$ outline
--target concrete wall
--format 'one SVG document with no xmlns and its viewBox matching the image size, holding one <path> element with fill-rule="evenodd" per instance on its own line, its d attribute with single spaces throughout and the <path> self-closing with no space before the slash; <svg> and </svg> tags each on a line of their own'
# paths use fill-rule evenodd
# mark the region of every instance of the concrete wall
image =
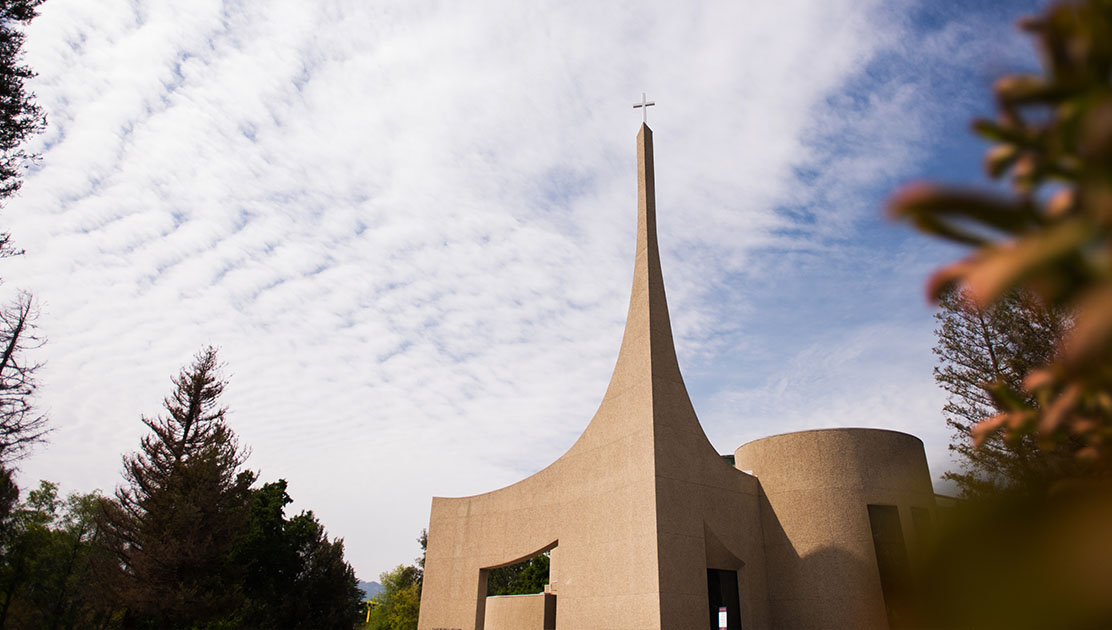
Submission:
<svg viewBox="0 0 1112 630">
<path fill-rule="evenodd" d="M 757 479 L 728 465 L 713 448 L 700 429 L 694 411 L 685 397 L 661 395 L 661 401 L 673 401 L 671 406 L 660 405 L 657 409 L 656 500 L 661 628 L 704 628 L 708 622 L 707 568 L 738 571 L 742 626 L 748 630 L 761 630 L 769 627 L 765 578 L 766 573 Z M 677 370 L 673 379 L 660 379 L 657 388 L 683 387 Z"/>
<path fill-rule="evenodd" d="M 542 593 L 530 595 L 491 596 L 487 597 L 484 630 L 556 630 L 556 597 L 550 594 Z"/>
<path fill-rule="evenodd" d="M 552 558 L 561 624 L 576 628 L 659 627 L 654 487 L 651 474 L 652 454 L 651 437 L 642 430 L 603 444 L 582 443 L 545 470 L 512 486 L 483 495 L 455 499 L 435 498 L 431 513 L 419 628 L 483 628 L 487 569 L 512 564 L 557 544 Z"/>
<path fill-rule="evenodd" d="M 702 628 L 708 624 L 707 567 L 742 570 L 739 592 L 747 630 L 767 629 L 768 614 L 757 481 L 724 463 L 701 429 L 683 382 L 673 344 L 656 237 L 651 131 L 643 125 L 638 138 L 638 225 L 632 289 L 626 325 L 614 372 L 595 416 L 569 451 L 544 470 L 511 486 L 473 497 L 432 499 L 419 629 L 484 629 L 487 570 L 521 560 L 556 545 L 552 560 L 559 624 L 577 630 L 649 630 Z"/>
<path fill-rule="evenodd" d="M 651 303 L 663 290 L 656 247 L 650 133 L 645 126 L 638 137 L 639 173 L 638 231 L 633 284 L 626 327 L 615 370 L 597 413 L 572 448 L 549 467 L 512 486 L 470 498 L 434 498 L 431 513 L 419 629 L 481 629 L 485 622 L 485 570 L 517 562 L 557 543 L 558 581 L 552 584 L 558 596 L 558 616 L 562 625 L 576 629 L 661 628 L 657 549 L 653 371 L 654 348 L 672 342 L 666 319 L 652 316 L 667 305 Z"/>
<path fill-rule="evenodd" d="M 922 443 L 917 437 L 897 432 L 872 429 L 826 429 L 772 436 L 743 445 L 735 451 L 736 466 L 757 476 L 762 490 L 761 518 L 764 532 L 769 601 L 773 627 L 800 629 L 867 629 L 888 627 L 868 513 L 868 504 L 898 506 L 904 537 L 909 546 L 919 537 L 912 524 L 911 507 L 927 509 L 935 519 L 934 495 Z"/>
</svg>

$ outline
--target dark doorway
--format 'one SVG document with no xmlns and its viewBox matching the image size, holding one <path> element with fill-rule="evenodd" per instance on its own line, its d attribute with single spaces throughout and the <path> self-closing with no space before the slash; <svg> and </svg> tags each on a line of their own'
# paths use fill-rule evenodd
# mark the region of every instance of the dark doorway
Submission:
<svg viewBox="0 0 1112 630">
<path fill-rule="evenodd" d="M 898 507 L 889 505 L 867 505 L 880 581 L 890 629 L 896 630 L 909 626 L 908 608 L 911 602 L 911 584 L 909 562 L 900 521 Z"/>
<path fill-rule="evenodd" d="M 729 630 L 742 630 L 737 571 L 713 569 L 707 569 L 707 577 L 710 629 L 715 630 L 720 629 L 720 608 L 725 608 L 727 625 L 725 627 Z"/>
</svg>

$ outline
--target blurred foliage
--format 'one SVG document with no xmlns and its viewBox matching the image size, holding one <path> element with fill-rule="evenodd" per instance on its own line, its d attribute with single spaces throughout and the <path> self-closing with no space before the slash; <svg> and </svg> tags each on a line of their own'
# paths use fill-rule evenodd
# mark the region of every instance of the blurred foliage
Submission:
<svg viewBox="0 0 1112 630">
<path fill-rule="evenodd" d="M 998 114 L 995 120 L 975 120 L 974 130 L 994 143 L 984 161 L 989 176 L 1009 182 L 1011 193 L 958 189 L 928 184 L 911 185 L 891 199 L 891 214 L 910 221 L 923 231 L 975 248 L 971 255 L 934 273 L 927 290 L 935 298 L 957 286 L 962 288 L 975 306 L 987 309 L 1010 290 L 1021 289 L 1039 297 L 1046 305 L 1073 313 L 1075 323 L 1052 361 L 1027 373 L 1018 388 L 999 380 L 992 389 L 994 402 L 1002 411 L 972 428 L 978 443 L 1000 430 L 1009 441 L 1032 435 L 1046 451 L 1075 440 L 1081 442 L 1075 454 L 1090 472 L 1106 473 L 1112 461 L 1112 0 L 1088 0 L 1055 4 L 1039 17 L 1023 20 L 1020 25 L 1036 39 L 1041 51 L 1044 73 L 1004 76 L 994 86 Z"/>
<path fill-rule="evenodd" d="M 972 247 L 971 255 L 937 271 L 927 284 L 930 297 L 942 300 L 944 314 L 958 298 L 957 316 L 968 318 L 947 351 L 965 368 L 984 371 L 985 352 L 998 346 L 975 339 L 978 329 L 1006 342 L 1012 322 L 998 321 L 999 329 L 969 320 L 1017 315 L 1037 324 L 1043 308 L 1067 319 L 1063 328 L 1044 318 L 1041 332 L 1050 348 L 1034 343 L 1027 356 L 992 357 L 985 398 L 963 383 L 976 401 L 955 414 L 978 449 L 966 451 L 994 466 L 993 455 L 1001 447 L 1028 459 L 1035 471 L 1053 481 L 1033 492 L 983 492 L 944 511 L 940 539 L 921 565 L 922 591 L 921 627 L 983 629 L 1112 628 L 1112 411 L 1112 0 L 1078 0 L 1053 4 L 1038 17 L 1022 20 L 1019 26 L 1033 36 L 1041 52 L 1043 73 L 1005 76 L 994 85 L 998 117 L 974 122 L 974 130 L 993 143 L 984 161 L 988 175 L 1001 183 L 987 191 L 922 184 L 910 185 L 891 199 L 890 212 L 928 233 Z M 1008 313 L 1013 299 L 1028 300 L 1039 308 L 1025 313 Z M 954 395 L 956 378 L 977 378 L 959 370 L 940 382 Z"/>
<path fill-rule="evenodd" d="M 1101 630 L 1112 628 L 1112 544 L 1108 538 L 1112 527 L 1112 487 L 1108 483 L 1088 482 L 1062 485 L 1057 491 L 1035 498 L 1015 493 L 963 502 L 945 510 L 940 534 L 919 569 L 921 606 L 915 628 L 959 630 Z"/>
</svg>

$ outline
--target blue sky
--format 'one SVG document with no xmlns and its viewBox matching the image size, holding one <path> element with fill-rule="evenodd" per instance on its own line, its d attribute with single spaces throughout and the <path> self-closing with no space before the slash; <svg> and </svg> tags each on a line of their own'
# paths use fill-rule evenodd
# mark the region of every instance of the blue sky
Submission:
<svg viewBox="0 0 1112 630">
<path fill-rule="evenodd" d="M 49 0 L 27 34 L 27 60 L 39 73 L 33 84 L 50 126 L 31 148 L 43 153 L 2 218 L 28 255 L 5 261 L 4 290 L 31 289 L 39 301 L 45 346 L 40 402 L 56 427 L 50 442 L 21 464 L 20 483 L 51 478 L 68 491 L 113 490 L 120 478 L 120 456 L 138 448 L 141 415 L 157 414 L 173 375 L 205 344 L 217 344 L 228 367 L 230 420 L 264 480 L 286 478 L 297 509 L 314 509 L 365 580 L 414 557 L 432 497 L 478 493 L 508 484 L 549 464 L 576 439 L 601 399 L 619 346 L 632 268 L 636 192 L 634 140 L 642 115 L 631 107 L 643 90 L 658 104 L 648 112 L 655 137 L 660 243 L 680 363 L 706 433 L 722 453 L 763 435 L 824 426 L 876 426 L 908 431 L 923 438 L 935 476 L 948 469 L 942 395 L 931 379 L 932 317 L 921 288 L 928 270 L 959 253 L 883 219 L 884 198 L 901 182 L 923 178 L 978 182 L 982 146 L 967 133 L 970 116 L 992 112 L 987 88 L 994 76 L 1035 63 L 1029 45 L 1012 27 L 1035 3 L 814 1 L 677 3 L 473 2 L 160 2 Z"/>
</svg>

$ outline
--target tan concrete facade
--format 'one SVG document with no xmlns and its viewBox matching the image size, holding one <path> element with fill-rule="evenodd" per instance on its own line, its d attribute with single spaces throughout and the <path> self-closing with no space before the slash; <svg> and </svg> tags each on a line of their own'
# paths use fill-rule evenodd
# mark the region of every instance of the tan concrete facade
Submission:
<svg viewBox="0 0 1112 630">
<path fill-rule="evenodd" d="M 739 612 L 745 629 L 812 627 L 886 628 L 883 598 L 871 554 L 867 502 L 875 500 L 934 508 L 922 445 L 913 437 L 886 431 L 836 430 L 794 442 L 784 435 L 741 446 L 737 468 L 726 463 L 706 438 L 691 404 L 676 360 L 657 246 L 652 134 L 643 124 L 637 138 L 638 174 L 637 244 L 631 300 L 617 364 L 600 407 L 576 443 L 552 465 L 512 486 L 468 498 L 433 498 L 419 626 L 420 630 L 481 629 L 486 625 L 486 572 L 551 549 L 551 591 L 556 597 L 556 626 L 573 629 L 680 629 L 709 627 L 708 568 L 737 572 Z M 854 562 L 811 560 L 828 547 Z M 800 467 L 792 446 L 803 448 L 812 461 Z M 900 455 L 866 464 L 856 460 L 895 453 Z M 846 483 L 832 482 L 825 474 L 846 475 Z M 798 502 L 813 499 L 814 510 Z"/>
<path fill-rule="evenodd" d="M 925 534 L 913 529 L 912 508 L 923 509 L 934 519 L 934 495 L 921 440 L 895 431 L 850 428 L 804 431 L 765 438 L 743 445 L 735 451 L 735 465 L 758 476 L 762 491 L 762 527 L 764 532 L 770 612 L 776 628 L 888 628 L 867 505 L 893 505 L 899 510 L 904 539 L 910 542 L 909 555 L 914 558 L 914 543 Z"/>
<path fill-rule="evenodd" d="M 486 605 L 484 630 L 555 630 L 555 612 L 556 599 L 554 595 L 543 593 L 532 595 L 516 595 L 488 597 Z"/>
</svg>

